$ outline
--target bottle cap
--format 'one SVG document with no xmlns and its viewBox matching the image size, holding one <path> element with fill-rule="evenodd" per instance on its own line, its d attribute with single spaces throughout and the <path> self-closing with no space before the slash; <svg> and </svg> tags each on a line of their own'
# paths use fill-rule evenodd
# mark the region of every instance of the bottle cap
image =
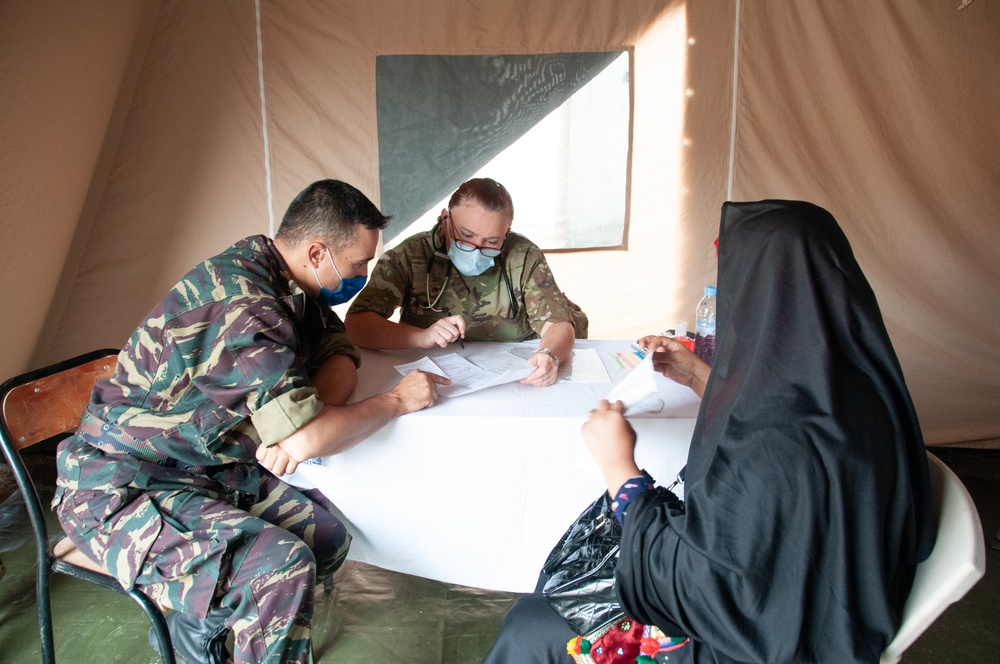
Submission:
<svg viewBox="0 0 1000 664">
<path fill-rule="evenodd" d="M 675 337 L 686 337 L 688 330 L 688 325 L 687 321 L 677 321 L 675 328 Z"/>
<path fill-rule="evenodd" d="M 706 285 L 704 291 L 704 295 L 715 297 L 717 291 L 717 287 L 713 285 Z"/>
</svg>

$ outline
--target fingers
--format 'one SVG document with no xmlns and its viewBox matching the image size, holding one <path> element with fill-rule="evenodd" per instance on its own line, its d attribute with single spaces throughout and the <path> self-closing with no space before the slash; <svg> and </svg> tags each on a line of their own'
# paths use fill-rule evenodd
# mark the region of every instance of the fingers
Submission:
<svg viewBox="0 0 1000 664">
<path fill-rule="evenodd" d="M 598 404 L 596 408 L 591 411 L 590 418 L 592 419 L 606 416 L 609 414 L 615 414 L 624 416 L 625 409 L 625 405 L 619 400 L 611 402 L 603 398 Z"/>
<path fill-rule="evenodd" d="M 427 332 L 430 342 L 427 346 L 438 346 L 444 349 L 450 343 L 456 339 L 457 335 L 453 328 L 447 325 L 441 325 L 440 321 L 429 328 L 427 328 Z"/>
<path fill-rule="evenodd" d="M 429 342 L 428 346 L 436 345 L 443 348 L 460 338 L 464 337 L 466 329 L 465 321 L 460 315 L 451 316 L 435 321 L 433 325 L 426 330 Z"/>
<path fill-rule="evenodd" d="M 445 376 L 438 374 L 421 370 L 415 369 L 408 372 L 400 383 L 400 387 L 406 383 L 412 383 L 415 385 L 419 385 L 425 382 L 447 385 L 451 383 L 451 379 Z"/>
<path fill-rule="evenodd" d="M 643 350 L 648 350 L 650 344 L 653 340 L 657 338 L 655 335 L 649 335 L 638 338 L 636 342 Z"/>
<path fill-rule="evenodd" d="M 523 384 L 543 387 L 551 385 L 556 382 L 558 374 L 558 366 L 552 357 L 543 353 L 537 353 L 528 358 L 526 365 L 535 365 L 535 370 L 519 382 Z"/>
<path fill-rule="evenodd" d="M 598 410 L 603 411 L 608 411 L 620 413 L 624 413 L 625 407 L 622 401 L 618 400 L 611 402 L 603 398 L 598 405 Z"/>
<path fill-rule="evenodd" d="M 466 323 L 464 319 L 461 315 L 454 315 L 456 316 L 451 316 L 444 320 L 448 321 L 458 330 L 458 335 L 464 338 L 466 333 Z"/>
<path fill-rule="evenodd" d="M 261 445 L 256 449 L 256 457 L 261 465 L 273 474 L 279 477 L 287 473 L 292 473 L 297 466 L 297 462 L 289 456 L 275 444 L 269 447 Z"/>
<path fill-rule="evenodd" d="M 624 406 L 619 400 L 611 403 L 603 399 L 582 427 L 583 438 L 589 450 L 603 470 L 613 467 L 623 466 L 632 463 L 635 443 L 635 432 L 623 414 Z"/>
<path fill-rule="evenodd" d="M 601 426 L 601 423 L 612 421 L 624 421 L 625 406 L 621 401 L 609 402 L 606 400 L 602 400 L 598 403 L 596 408 L 590 411 L 587 422 L 583 425 L 585 429 L 589 426 L 592 428 Z"/>
<path fill-rule="evenodd" d="M 637 343 L 646 348 L 648 352 L 660 349 L 669 352 L 675 351 L 679 348 L 684 348 L 683 344 L 671 337 L 659 336 L 654 335 L 641 338 Z"/>
<path fill-rule="evenodd" d="M 403 406 L 404 412 L 414 412 L 430 406 L 436 402 L 438 395 L 437 388 L 438 384 L 444 385 L 449 384 L 450 380 L 442 376 L 416 370 L 408 373 L 398 385 L 392 390 L 399 398 Z"/>
<path fill-rule="evenodd" d="M 437 384 L 442 385 L 449 385 L 452 381 L 447 377 L 432 373 L 427 374 L 431 381 Z"/>
<path fill-rule="evenodd" d="M 460 316 L 449 316 L 436 322 L 434 325 L 443 336 L 450 342 L 454 341 L 463 336 L 465 332 L 465 324 L 464 319 Z"/>
<path fill-rule="evenodd" d="M 644 349 L 649 351 L 664 345 L 672 338 L 670 337 L 655 335 L 646 335 L 637 340 L 636 343 Z"/>
<path fill-rule="evenodd" d="M 269 470 L 275 475 L 279 477 L 283 476 L 286 470 L 287 458 L 280 454 L 276 456 Z"/>
</svg>

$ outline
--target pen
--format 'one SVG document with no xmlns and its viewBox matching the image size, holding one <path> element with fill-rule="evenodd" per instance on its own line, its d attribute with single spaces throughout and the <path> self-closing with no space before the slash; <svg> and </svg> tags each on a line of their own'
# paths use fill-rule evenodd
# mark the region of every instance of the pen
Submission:
<svg viewBox="0 0 1000 664">
<path fill-rule="evenodd" d="M 465 350 L 464 339 L 462 336 L 460 330 L 460 334 L 458 340 L 458 341 L 462 350 Z"/>
</svg>

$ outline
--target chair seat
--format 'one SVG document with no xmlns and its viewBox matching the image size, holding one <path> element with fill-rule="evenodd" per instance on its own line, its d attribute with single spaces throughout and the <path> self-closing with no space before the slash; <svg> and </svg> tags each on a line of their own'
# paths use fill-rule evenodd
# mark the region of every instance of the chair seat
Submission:
<svg viewBox="0 0 1000 664">
<path fill-rule="evenodd" d="M 53 554 L 56 559 L 61 561 L 90 571 L 99 574 L 110 577 L 108 571 L 90 558 L 79 549 L 68 537 L 62 536 L 53 547 Z"/>
</svg>

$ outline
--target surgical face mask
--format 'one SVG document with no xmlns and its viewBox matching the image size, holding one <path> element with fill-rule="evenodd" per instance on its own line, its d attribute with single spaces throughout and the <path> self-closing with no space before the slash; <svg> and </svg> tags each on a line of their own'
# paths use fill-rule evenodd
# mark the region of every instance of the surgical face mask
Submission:
<svg viewBox="0 0 1000 664">
<path fill-rule="evenodd" d="M 317 282 L 320 287 L 320 293 L 317 299 L 321 305 L 329 307 L 335 306 L 347 302 L 362 289 L 366 282 L 367 277 L 363 275 L 355 277 L 347 278 L 342 277 L 333 259 L 328 246 L 326 250 L 331 263 L 340 280 L 340 284 L 336 290 L 331 290 L 324 287 L 318 276 L 316 269 L 310 265 L 314 273 Z"/>
<path fill-rule="evenodd" d="M 481 252 L 477 250 L 469 252 L 463 251 L 457 248 L 456 243 L 452 240 L 448 252 L 448 257 L 459 272 L 468 277 L 477 276 L 481 274 L 494 265 L 496 258 L 484 256 Z"/>
</svg>

